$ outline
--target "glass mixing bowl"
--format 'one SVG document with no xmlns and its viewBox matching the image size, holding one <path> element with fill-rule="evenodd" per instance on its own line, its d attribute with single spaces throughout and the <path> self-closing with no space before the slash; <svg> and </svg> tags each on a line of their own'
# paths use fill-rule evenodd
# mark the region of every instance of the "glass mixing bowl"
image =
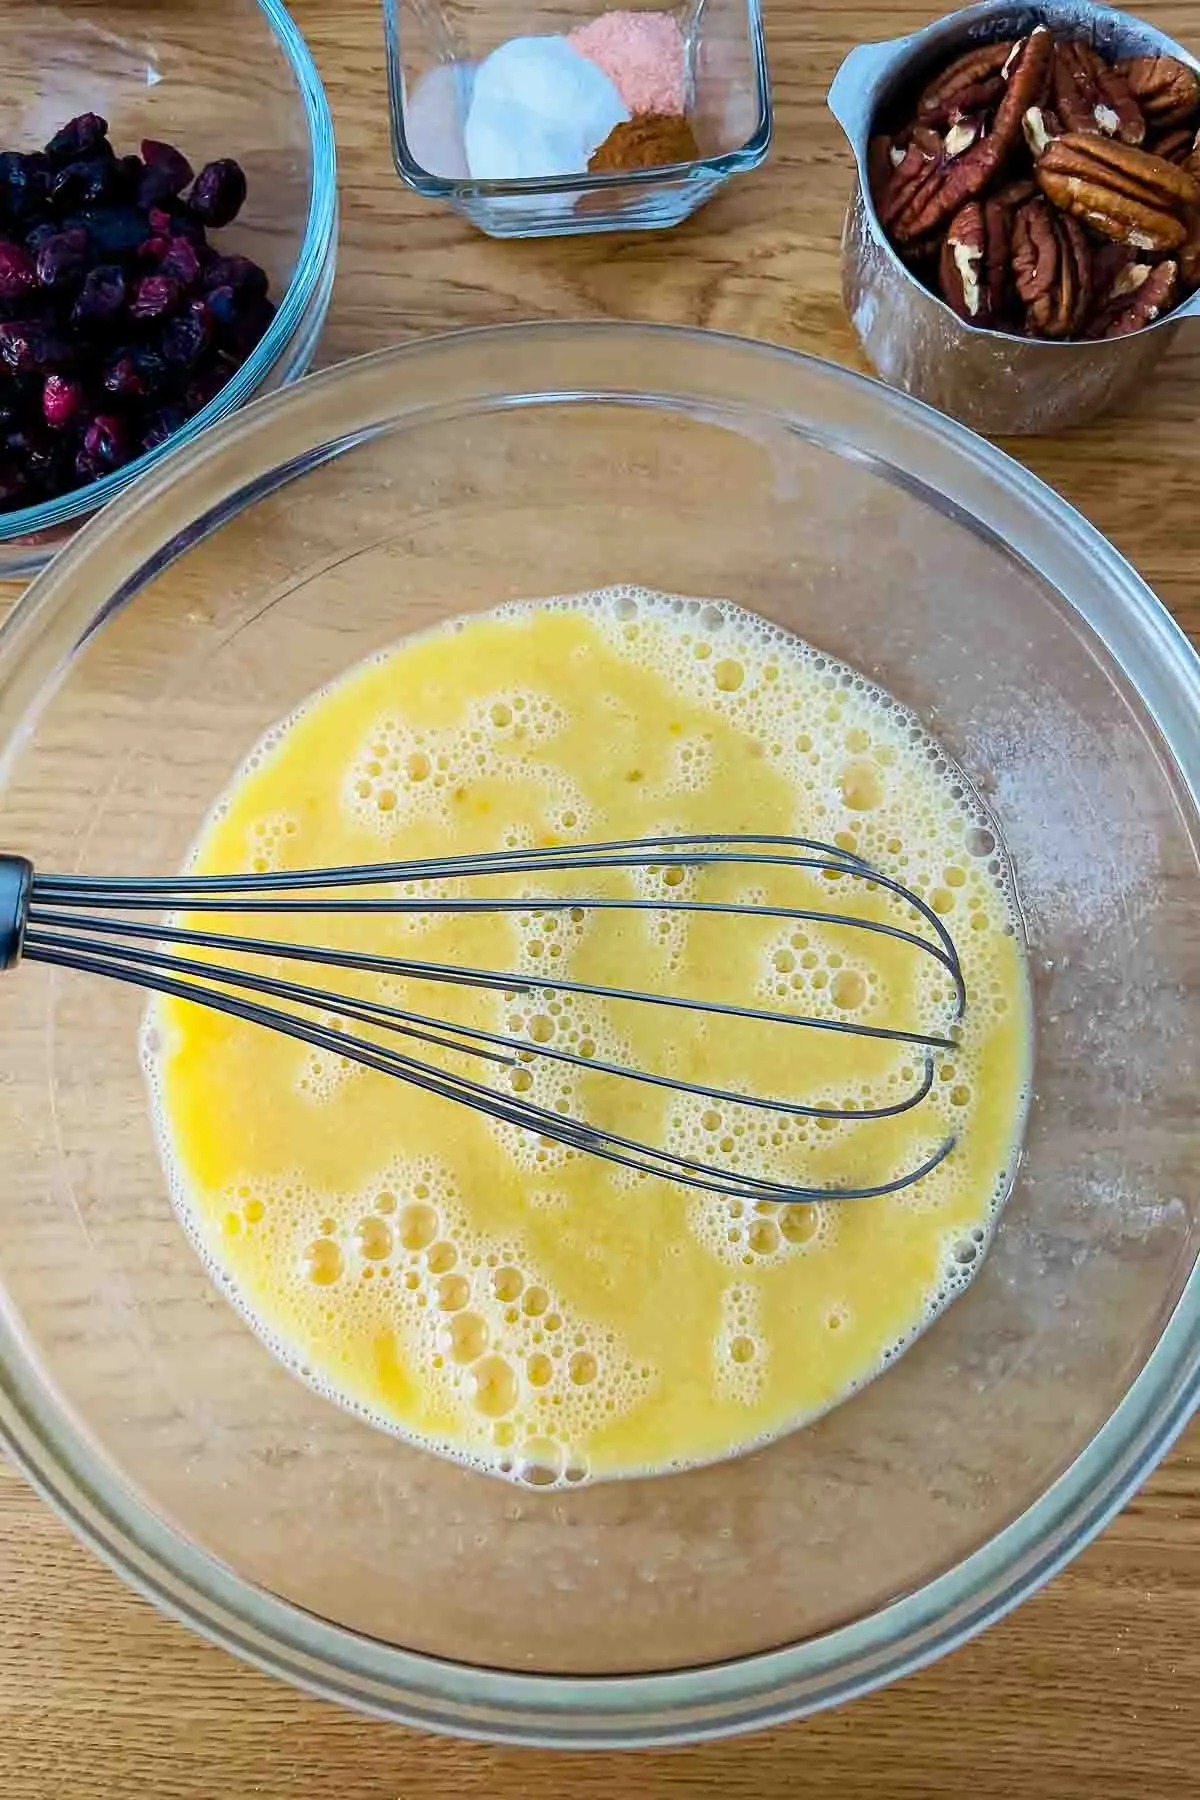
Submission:
<svg viewBox="0 0 1200 1800">
<path fill-rule="evenodd" d="M 744 1459 L 676 1476 L 553 1493 L 523 1490 L 409 1448 L 319 1398 L 275 1361 L 211 1284 L 170 1209 L 136 1053 L 141 997 L 118 986 L 28 966 L 3 977 L 0 1039 L 0 1432 L 16 1459 L 82 1535 L 157 1603 L 248 1658 L 330 1697 L 440 1730 L 554 1745 L 640 1745 L 757 1727 L 859 1694 L 950 1648 L 1026 1595 L 1101 1527 L 1187 1421 L 1200 1382 L 1200 1179 L 1195 1120 L 1200 932 L 1200 683 L 1195 656 L 1152 595 L 1098 533 L 1016 463 L 920 405 L 842 370 L 761 345 L 653 327 L 548 325 L 435 339 L 349 364 L 255 405 L 157 466 L 85 528 L 33 587 L 0 638 L 0 842 L 50 870 L 141 874 L 177 870 L 207 807 L 264 729 L 353 662 L 450 614 L 621 581 L 741 602 L 866 670 L 920 713 L 988 795 L 1008 836 L 1033 948 L 1038 1036 L 1036 1090 L 1020 1177 L 977 1281 L 886 1375 L 818 1423 Z"/>
<path fill-rule="evenodd" d="M 242 163 L 250 183 L 246 204 L 233 224 L 213 236 L 221 252 L 246 254 L 267 269 L 278 311 L 263 339 L 222 390 L 165 445 L 106 477 L 52 501 L 0 513 L 0 580 L 29 576 L 43 566 L 81 520 L 124 488 L 136 474 L 238 407 L 256 392 L 293 380 L 308 366 L 325 316 L 333 283 L 337 230 L 336 169 L 332 121 L 321 83 L 306 44 L 281 0 L 209 0 L 195 6 L 163 0 L 64 0 L 51 7 L 34 0 L 11 0 L 0 9 L 0 149 L 38 150 L 67 119 L 88 110 L 106 117 L 117 153 L 136 152 L 143 137 L 177 143 L 198 170 L 209 159 L 230 156 Z"/>
</svg>

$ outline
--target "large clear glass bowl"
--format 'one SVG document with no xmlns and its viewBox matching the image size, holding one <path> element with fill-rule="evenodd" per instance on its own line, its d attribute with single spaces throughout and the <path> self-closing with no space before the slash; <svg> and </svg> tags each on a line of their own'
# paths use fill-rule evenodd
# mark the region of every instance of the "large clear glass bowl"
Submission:
<svg viewBox="0 0 1200 1800">
<path fill-rule="evenodd" d="M 294 379 L 307 369 L 327 310 L 333 281 L 337 232 L 337 190 L 333 128 L 325 94 L 306 44 L 282 0 L 205 0 L 201 6 L 166 0 L 66 0 L 51 6 L 37 0 L 9 0 L 0 10 L 0 149 L 38 150 L 66 120 L 86 110 L 106 117 L 117 153 L 136 152 L 143 137 L 178 143 L 197 169 L 215 157 L 233 156 L 248 173 L 249 197 L 237 220 L 213 239 L 224 251 L 248 255 L 267 269 L 278 310 L 264 339 L 216 397 L 165 445 L 110 475 L 52 501 L 0 513 L 0 580 L 29 576 L 46 563 L 81 520 L 121 491 L 138 473 L 240 406 L 252 395 Z"/>
<path fill-rule="evenodd" d="M 211 1285 L 168 1203 L 135 1043 L 141 1000 L 119 986 L 27 966 L 0 978 L 0 1432 L 15 1457 L 79 1532 L 156 1602 L 250 1659 L 328 1696 L 437 1729 L 548 1744 L 641 1744 L 745 1729 L 844 1700 L 953 1646 L 1043 1582 L 1124 1500 L 1190 1416 L 1200 1377 L 1198 1078 L 1200 693 L 1196 659 L 1162 608 L 1110 545 L 1025 470 L 937 414 L 851 373 L 766 347 L 685 331 L 577 324 L 443 337 L 344 366 L 250 407 L 151 471 L 84 530 L 33 587 L 0 637 L 0 840 L 48 870 L 145 873 L 176 870 L 207 808 L 265 727 L 356 660 L 449 614 L 620 581 L 739 601 L 868 671 L 922 715 L 992 799 L 1014 859 L 1034 957 L 1038 1038 L 1035 1095 L 1022 1172 L 978 1280 L 883 1378 L 818 1423 L 749 1458 L 677 1476 L 551 1494 L 520 1490 L 407 1447 L 322 1400 L 279 1365 Z"/>
</svg>

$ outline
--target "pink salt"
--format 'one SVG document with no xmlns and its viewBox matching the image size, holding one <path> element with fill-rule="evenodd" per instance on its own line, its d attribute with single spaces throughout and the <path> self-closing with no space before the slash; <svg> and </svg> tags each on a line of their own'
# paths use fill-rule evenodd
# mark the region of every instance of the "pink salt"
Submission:
<svg viewBox="0 0 1200 1800">
<path fill-rule="evenodd" d="M 609 76 L 632 114 L 682 115 L 685 111 L 684 38 L 677 19 L 669 13 L 619 10 L 606 13 L 569 34 L 569 43 Z"/>
</svg>

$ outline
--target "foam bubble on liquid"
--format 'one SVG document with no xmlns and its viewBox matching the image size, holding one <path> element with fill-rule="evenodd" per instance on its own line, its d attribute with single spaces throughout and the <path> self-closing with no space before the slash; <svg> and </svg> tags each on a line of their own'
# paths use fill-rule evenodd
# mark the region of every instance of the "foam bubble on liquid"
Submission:
<svg viewBox="0 0 1200 1800">
<path fill-rule="evenodd" d="M 316 1388 L 379 1424 L 492 1472 L 543 1487 L 590 1478 L 585 1445 L 602 1426 L 638 1406 L 658 1379 L 606 1330 L 572 1312 L 519 1246 L 480 1233 L 444 1169 L 428 1159 L 387 1165 L 368 1192 L 316 1193 L 297 1175 L 273 1184 L 236 1184 L 210 1218 L 183 1190 L 161 1106 L 164 1043 L 149 1030 L 142 1044 L 178 1208 L 214 1275 L 265 1340 Z M 983 1042 L 1006 992 L 990 945 L 1018 920 L 989 815 L 916 718 L 862 676 L 726 602 L 693 602 L 627 588 L 500 610 L 516 626 L 542 608 L 585 613 L 613 649 L 659 675 L 681 702 L 711 710 L 753 743 L 752 758 L 796 791 L 795 833 L 821 837 L 912 887 L 952 929 L 969 970 L 971 1002 L 953 1056 L 943 1056 L 931 1097 L 913 1124 L 914 1161 L 944 1134 L 969 1130 Z M 446 825 L 482 779 L 538 780 L 550 833 L 584 841 L 596 825 L 581 787 L 537 758 L 568 725 L 566 712 L 531 682 L 497 689 L 446 727 L 415 726 L 399 715 L 378 718 L 351 749 L 340 787 L 347 819 L 388 839 L 417 821 Z M 755 1272 L 835 1251 L 845 1222 L 836 1202 L 773 1206 L 689 1192 L 683 1213 L 688 1233 L 733 1279 L 724 1290 L 713 1352 L 716 1390 L 750 1406 L 763 1391 L 769 1359 Z M 341 1343 L 378 1327 L 457 1424 L 449 1439 L 422 1437 L 315 1372 L 313 1347 L 289 1341 L 251 1308 L 221 1256 L 230 1243 L 272 1235 L 285 1249 L 295 1319 L 321 1294 L 329 1333 Z M 900 1002 L 861 933 L 810 920 L 765 928 L 755 1001 L 816 1018 L 886 1022 Z M 860 1125 L 762 1112 L 747 1105 L 672 1094 L 663 1110 L 673 1153 L 787 1182 L 847 1142 Z M 538 1053 L 553 1044 L 595 1061 L 636 1062 L 630 1043 L 597 1001 L 537 988 L 495 999 L 494 1029 L 528 1040 L 531 1052 L 498 1078 L 514 1093 L 565 1118 L 576 1114 L 586 1073 Z M 682 796 L 703 792 L 714 771 L 711 733 L 671 729 L 659 763 L 627 772 L 666 836 Z M 569 974 L 591 927 L 586 913 L 533 908 L 510 917 L 515 967 L 531 977 Z M 938 1274 L 912 1332 L 880 1350 L 885 1363 L 974 1276 L 1008 1184 L 1003 1175 L 977 1228 L 947 1228 Z M 498 1123 L 493 1134 L 525 1181 L 530 1210 L 571 1210 L 557 1176 L 582 1155 L 533 1131 Z M 815 1104 L 864 1108 L 891 1103 L 922 1079 L 922 1053 L 902 1046 L 879 1066 L 808 1098 Z M 930 956 L 919 958 L 902 999 L 924 1029 L 950 1028 L 954 989 Z M 962 1163 L 953 1156 L 919 1186 L 872 1205 L 920 1216 L 962 1206 Z M 330 1099 L 359 1066 L 306 1048 L 299 1053 L 297 1086 L 314 1103 Z M 245 847 L 250 867 L 287 866 L 290 814 L 256 819 Z M 689 925 L 665 909 L 644 913 L 640 925 L 670 971 L 686 956 Z M 695 872 L 667 868 L 631 875 L 629 891 L 646 900 L 695 897 Z M 496 847 L 533 848 L 544 839 L 524 820 L 497 814 Z M 858 1326 L 852 1306 L 831 1294 L 822 1316 L 826 1330 L 850 1338 Z M 301 711 L 262 740 L 238 780 L 277 754 Z M 857 879 L 837 870 L 814 878 L 833 912 Z M 407 944 L 436 925 L 420 913 L 390 918 L 386 928 Z M 648 1176 L 610 1168 L 605 1179 L 633 1205 Z M 408 884 L 405 897 L 469 891 L 466 883 Z M 384 978 L 379 997 L 404 1006 L 409 984 Z M 750 875 L 738 897 L 762 905 L 768 887 Z M 897 922 L 928 938 L 929 924 L 897 907 Z"/>
<path fill-rule="evenodd" d="M 490 1238 L 472 1224 L 445 1168 L 429 1157 L 391 1163 L 363 1189 L 346 1195 L 319 1191 L 297 1173 L 271 1181 L 247 1178 L 231 1185 L 212 1214 L 201 1215 L 177 1186 L 175 1203 L 213 1278 L 238 1304 L 273 1351 L 318 1392 L 390 1431 L 406 1435 L 396 1422 L 336 1387 L 313 1366 L 312 1348 L 291 1341 L 252 1308 L 230 1279 L 222 1254 L 233 1240 L 270 1230 L 283 1249 L 283 1284 L 293 1295 L 320 1294 L 336 1308 L 330 1338 L 348 1342 L 363 1332 L 393 1334 L 402 1367 L 417 1370 L 434 1406 L 456 1418 L 457 1433 L 436 1446 L 459 1461 L 538 1486 L 575 1485 L 590 1473 L 581 1447 L 600 1426 L 637 1405 L 653 1384 L 653 1370 L 633 1362 L 612 1332 L 577 1314 L 516 1244 Z"/>
<path fill-rule="evenodd" d="M 723 1289 L 720 1299 L 720 1319 L 714 1346 L 714 1384 L 718 1392 L 749 1406 L 759 1398 L 768 1376 L 770 1350 L 762 1328 L 760 1291 L 749 1284 L 735 1284 Z"/>
<path fill-rule="evenodd" d="M 530 756 L 554 740 L 563 729 L 568 717 L 551 697 L 537 690 L 505 688 L 471 704 L 464 718 L 442 727 L 416 727 L 401 716 L 386 713 L 375 719 L 348 760 L 341 783 L 342 804 L 349 820 L 378 835 L 392 837 L 419 820 L 448 824 L 456 807 L 468 802 L 474 783 L 506 773 L 515 783 L 528 779 L 535 766 Z M 588 808 L 580 790 L 559 771 L 553 772 L 552 783 L 560 814 L 569 815 L 577 824 L 586 821 Z"/>
</svg>

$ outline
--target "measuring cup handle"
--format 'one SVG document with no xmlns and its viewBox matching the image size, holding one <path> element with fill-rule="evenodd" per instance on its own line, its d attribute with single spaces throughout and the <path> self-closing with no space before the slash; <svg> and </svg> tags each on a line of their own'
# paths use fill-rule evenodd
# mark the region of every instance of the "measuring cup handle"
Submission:
<svg viewBox="0 0 1200 1800">
<path fill-rule="evenodd" d="M 829 90 L 827 105 L 857 154 L 865 148 L 865 139 L 877 104 L 878 92 L 884 78 L 906 54 L 915 38 L 906 37 L 885 42 L 858 45 L 846 56 Z"/>
</svg>

